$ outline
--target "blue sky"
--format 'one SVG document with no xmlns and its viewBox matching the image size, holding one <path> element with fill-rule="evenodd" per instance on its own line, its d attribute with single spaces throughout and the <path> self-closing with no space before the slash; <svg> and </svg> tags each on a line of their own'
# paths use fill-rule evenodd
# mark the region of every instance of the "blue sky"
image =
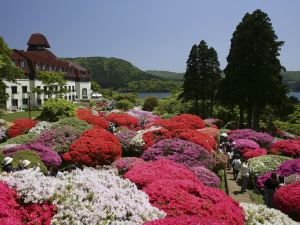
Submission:
<svg viewBox="0 0 300 225">
<path fill-rule="evenodd" d="M 31 33 L 39 32 L 45 34 L 51 46 L 51 50 L 58 56 L 64 57 L 97 56 L 116 57 L 128 60 L 138 67 L 144 70 L 151 69 L 181 72 L 185 71 L 186 62 L 191 46 L 203 39 L 218 52 L 221 68 L 225 67 L 232 34 L 246 12 L 251 12 L 258 8 L 268 13 L 279 39 L 286 42 L 282 49 L 280 58 L 283 65 L 289 70 L 300 70 L 300 0 L 281 1 L 261 0 L 150 0 L 55 0 L 48 1 L 34 0 L 2 0 L 0 12 L 0 34 L 11 48 L 26 49 L 26 43 Z"/>
</svg>

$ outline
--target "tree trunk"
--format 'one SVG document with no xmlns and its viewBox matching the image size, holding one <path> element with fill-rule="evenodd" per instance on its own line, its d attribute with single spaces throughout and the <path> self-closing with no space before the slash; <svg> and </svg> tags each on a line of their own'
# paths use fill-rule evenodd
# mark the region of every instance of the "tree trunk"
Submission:
<svg viewBox="0 0 300 225">
<path fill-rule="evenodd" d="M 260 125 L 259 124 L 260 120 L 260 116 L 261 110 L 259 107 L 256 107 L 253 114 L 253 129 L 258 130 L 260 129 Z"/>
<path fill-rule="evenodd" d="M 247 108 L 247 128 L 250 128 L 251 130 L 252 126 L 252 120 L 253 116 L 252 107 L 250 104 Z"/>
<path fill-rule="evenodd" d="M 240 115 L 239 123 L 239 127 L 240 129 L 244 127 L 244 106 L 240 106 L 239 109 L 240 107 L 240 112 L 239 115 L 240 113 L 239 117 Z"/>
<path fill-rule="evenodd" d="M 195 109 L 196 115 L 199 115 L 199 108 L 198 99 L 196 99 L 195 102 Z"/>
</svg>

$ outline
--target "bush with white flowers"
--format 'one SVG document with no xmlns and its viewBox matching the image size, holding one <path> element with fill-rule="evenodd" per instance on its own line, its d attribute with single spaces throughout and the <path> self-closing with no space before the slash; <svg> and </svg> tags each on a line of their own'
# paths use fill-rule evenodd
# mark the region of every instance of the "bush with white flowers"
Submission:
<svg viewBox="0 0 300 225">
<path fill-rule="evenodd" d="M 291 219 L 285 214 L 278 210 L 270 208 L 268 208 L 264 205 L 259 205 L 248 203 L 240 203 L 240 204 L 244 210 L 246 219 L 246 225 L 295 225 L 299 224 Z"/>
<path fill-rule="evenodd" d="M 147 129 L 137 131 L 137 133 L 135 137 L 130 141 L 130 145 L 134 146 L 140 148 L 138 147 L 142 147 L 146 144 L 145 143 L 143 139 L 143 135 L 148 132 L 150 131 L 159 130 L 161 129 L 161 127 L 153 126 Z"/>
<path fill-rule="evenodd" d="M 109 167 L 100 169 L 88 168 L 84 168 L 83 170 L 77 169 L 69 173 L 68 172 L 60 173 L 55 177 L 47 177 L 37 170 L 24 170 L 0 177 L 0 180 L 4 181 L 10 186 L 16 189 L 18 193 L 26 203 L 33 203 L 42 202 L 49 199 L 52 204 L 57 205 L 57 213 L 52 217 L 52 225 L 70 224 L 79 225 L 90 224 L 88 225 L 109 224 L 142 224 L 147 221 L 150 221 L 164 217 L 165 213 L 154 207 L 150 203 L 147 195 L 141 191 L 132 183 L 128 180 L 124 180 L 116 174 L 116 170 Z"/>
<path fill-rule="evenodd" d="M 37 123 L 37 125 L 32 128 L 28 131 L 28 133 L 33 134 L 39 135 L 40 134 L 43 132 L 52 128 L 54 124 L 47 121 L 41 121 Z"/>
</svg>

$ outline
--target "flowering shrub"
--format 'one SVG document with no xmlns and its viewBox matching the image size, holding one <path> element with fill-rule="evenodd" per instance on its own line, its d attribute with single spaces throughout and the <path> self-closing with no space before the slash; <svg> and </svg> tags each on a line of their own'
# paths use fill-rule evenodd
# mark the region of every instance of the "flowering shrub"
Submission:
<svg viewBox="0 0 300 225">
<path fill-rule="evenodd" d="M 70 146 L 73 142 L 79 138 L 82 133 L 81 131 L 69 126 L 62 126 L 62 127 L 54 129 L 49 130 L 43 133 L 37 138 L 35 142 L 40 143 L 46 146 L 51 148 L 57 152 L 60 153 L 64 153 L 69 151 Z"/>
<path fill-rule="evenodd" d="M 284 156 L 270 155 L 264 155 L 266 156 L 261 156 L 249 159 L 250 165 L 250 170 L 255 176 L 259 176 L 266 173 L 271 171 L 275 171 L 278 166 L 285 161 L 291 159 L 289 158 Z"/>
<path fill-rule="evenodd" d="M 242 153 L 243 153 L 243 150 L 248 149 L 255 149 L 259 148 L 259 145 L 255 142 L 251 140 L 247 139 L 238 139 L 234 141 L 235 143 L 235 149 L 236 149 Z"/>
<path fill-rule="evenodd" d="M 145 141 L 143 139 L 144 134 L 148 133 L 147 132 L 159 130 L 162 128 L 153 126 L 152 127 L 142 130 L 137 131 L 136 136 L 130 141 L 130 145 L 134 147 L 136 149 L 140 151 L 141 151 L 141 150 L 144 146 L 145 145 Z"/>
<path fill-rule="evenodd" d="M 122 126 L 130 128 L 134 128 L 138 126 L 139 124 L 139 120 L 136 118 L 127 114 L 121 113 L 110 113 L 106 118 L 107 120 L 117 125 L 118 126 Z"/>
<path fill-rule="evenodd" d="M 216 147 L 216 142 L 214 139 L 214 138 L 207 134 L 205 134 L 195 130 L 177 130 L 173 132 L 173 137 L 175 137 L 184 140 L 190 141 L 196 144 L 200 145 L 209 152 L 213 152 Z"/>
<path fill-rule="evenodd" d="M 183 215 L 181 216 L 171 217 L 167 217 L 163 219 L 156 220 L 154 221 L 148 222 L 142 225 L 227 225 L 219 219 L 217 219 L 213 217 L 203 217 L 193 216 Z"/>
<path fill-rule="evenodd" d="M 219 136 L 219 130 L 216 128 L 211 127 L 207 127 L 205 128 L 200 129 L 196 130 L 199 131 L 199 132 L 207 134 L 214 138 L 216 140 L 218 140 Z"/>
<path fill-rule="evenodd" d="M 296 158 L 298 159 L 288 160 L 284 162 L 280 165 L 278 167 L 276 171 L 276 173 L 282 176 L 286 177 L 293 174 L 300 174 L 300 158 Z"/>
<path fill-rule="evenodd" d="M 210 187 L 214 187 L 216 188 L 220 187 L 221 182 L 219 177 L 214 173 L 208 169 L 204 167 L 200 166 L 196 166 L 198 167 L 193 167 L 190 169 L 203 184 Z"/>
<path fill-rule="evenodd" d="M 138 164 L 134 166 L 131 170 L 124 174 L 124 178 L 127 178 L 136 184 L 140 188 L 144 187 L 159 179 L 189 179 L 195 181 L 199 181 L 192 172 L 182 165 L 169 160 L 163 159 L 159 159 L 161 160 L 156 161 Z"/>
<path fill-rule="evenodd" d="M 213 158 L 214 157 L 216 161 L 216 165 L 214 171 L 218 171 L 221 170 L 226 169 L 228 162 L 228 158 L 226 154 L 225 154 L 214 152 L 213 154 Z"/>
<path fill-rule="evenodd" d="M 170 131 L 177 129 L 188 129 L 190 126 L 187 124 L 183 122 L 178 121 L 164 120 L 160 120 L 156 121 L 149 126 L 159 126 Z"/>
<path fill-rule="evenodd" d="M 257 177 L 256 183 L 258 188 L 262 190 L 264 189 L 264 185 L 267 179 L 271 178 L 271 174 L 275 172 L 273 171 L 269 172 L 268 172 L 264 174 Z"/>
<path fill-rule="evenodd" d="M 15 153 L 19 151 L 30 150 L 36 152 L 41 158 L 44 163 L 47 167 L 58 167 L 60 166 L 62 162 L 60 156 L 54 151 L 50 148 L 43 145 L 39 143 L 33 143 L 31 144 L 27 144 L 21 145 L 7 149 L 6 149 L 2 152 L 7 156 L 11 156 Z"/>
<path fill-rule="evenodd" d="M 127 114 L 137 118 L 138 119 L 140 123 L 148 124 L 160 119 L 160 116 L 155 115 L 151 112 L 140 110 L 130 110 L 126 112 Z"/>
<path fill-rule="evenodd" d="M 240 204 L 244 210 L 246 219 L 246 224 L 249 225 L 273 225 L 277 224 L 284 225 L 297 225 L 298 223 L 289 218 L 286 214 L 283 213 L 278 210 L 272 208 L 268 208 L 264 205 L 260 205 L 242 202 Z"/>
<path fill-rule="evenodd" d="M 4 127 L 0 127 L 0 141 L 4 140 L 6 137 L 6 129 Z"/>
<path fill-rule="evenodd" d="M 184 215 L 204 217 L 213 217 L 220 220 L 226 224 L 231 225 L 231 224 L 240 225 L 244 224 L 244 216 L 243 211 L 236 202 L 229 197 L 222 191 L 218 189 L 204 186 L 201 183 L 190 180 L 172 178 L 174 179 L 156 179 L 142 190 L 147 193 L 150 199 L 150 202 L 155 206 L 166 212 L 168 216 L 173 217 Z"/>
<path fill-rule="evenodd" d="M 5 143 L 0 144 L 1 149 L 4 146 L 11 144 L 24 144 L 34 141 L 37 136 L 38 135 L 32 134 L 22 134 L 24 135 L 20 135 L 13 138 L 8 139 Z"/>
<path fill-rule="evenodd" d="M 165 139 L 172 138 L 172 133 L 169 131 L 163 128 L 156 130 L 152 130 L 147 132 L 143 134 L 142 138 L 145 144 L 143 148 L 146 149 L 153 145 L 161 140 Z"/>
<path fill-rule="evenodd" d="M 63 157 L 66 161 L 70 161 L 77 164 L 90 166 L 105 165 L 111 164 L 112 162 L 121 157 L 122 149 L 121 145 L 118 140 L 114 135 L 103 129 L 95 128 L 86 131 L 82 134 L 80 138 L 73 143 L 70 147 L 70 151 L 64 154 Z"/>
<path fill-rule="evenodd" d="M 154 145 L 146 149 L 143 154 L 141 158 L 147 161 L 152 160 L 156 160 L 164 158 L 171 160 L 175 162 L 183 164 L 189 168 L 196 166 L 203 166 L 207 168 L 213 169 L 216 163 L 216 162 L 212 155 L 206 151 L 203 147 L 192 142 L 187 141 L 179 139 L 165 139 L 160 141 Z"/>
<path fill-rule="evenodd" d="M 186 128 L 189 129 L 200 129 L 205 127 L 205 124 L 203 120 L 198 116 L 193 115 L 189 114 L 180 114 L 182 115 L 175 116 L 170 119 L 170 121 L 179 122 L 186 124 Z"/>
<path fill-rule="evenodd" d="M 284 213 L 288 215 L 293 219 L 297 221 L 300 221 L 300 182 L 295 182 L 297 183 L 290 184 L 283 186 L 276 190 L 276 191 L 273 197 L 273 204 L 274 208 L 278 209 Z"/>
<path fill-rule="evenodd" d="M 132 147 L 130 143 L 131 143 L 132 139 L 137 135 L 137 132 L 132 130 L 126 129 L 125 129 L 116 133 L 116 136 L 120 142 L 122 146 L 123 157 L 124 156 L 129 156 L 140 155 L 139 151 L 133 147 Z"/>
<path fill-rule="evenodd" d="M 260 148 L 256 148 L 256 149 L 248 151 L 247 151 L 243 154 L 243 158 L 246 160 L 249 160 L 250 158 L 259 157 L 257 156 L 267 155 L 267 153 L 266 149 Z"/>
<path fill-rule="evenodd" d="M 15 137 L 19 135 L 27 133 L 27 132 L 37 124 L 37 121 L 25 118 L 20 118 L 22 119 L 17 119 L 15 120 L 13 125 L 9 128 L 7 133 L 10 138 Z"/>
<path fill-rule="evenodd" d="M 139 224 L 164 217 L 165 213 L 150 205 L 148 197 L 146 194 L 138 190 L 135 185 L 128 180 L 121 179 L 113 169 L 104 169 L 98 170 L 91 168 L 85 168 L 82 170 L 74 170 L 70 173 L 66 172 L 60 173 L 55 177 L 45 176 L 37 170 L 25 170 L 12 173 L 7 176 L 0 177 L 0 178 L 16 189 L 19 195 L 28 203 L 37 203 L 49 200 L 57 207 L 57 212 L 52 219 L 52 224 L 56 225 L 67 224 L 88 224 L 92 225 L 105 224 Z"/>
<path fill-rule="evenodd" d="M 28 131 L 29 134 L 32 134 L 30 133 L 37 135 L 38 135 L 47 130 L 51 129 L 53 125 L 54 124 L 47 121 L 39 121 L 35 126 Z"/>
<path fill-rule="evenodd" d="M 124 174 L 125 173 L 131 169 L 136 165 L 142 163 L 144 163 L 144 160 L 141 159 L 136 157 L 122 157 L 113 162 L 112 165 L 113 166 L 117 168 L 120 174 Z"/>
<path fill-rule="evenodd" d="M 54 216 L 56 207 L 47 203 L 42 203 L 44 204 L 30 204 L 25 206 L 24 210 L 22 210 L 23 218 L 24 223 L 27 225 L 50 225 L 52 217 Z"/>
<path fill-rule="evenodd" d="M 93 127 L 86 122 L 87 121 L 76 119 L 78 118 L 72 117 L 68 117 L 70 118 L 65 118 L 53 124 L 52 128 L 54 129 L 59 128 L 65 126 L 69 126 L 74 128 L 82 132 L 84 132 L 84 131 L 92 128 Z"/>
<path fill-rule="evenodd" d="M 285 178 L 285 184 L 290 184 L 300 181 L 300 174 L 291 174 L 293 175 L 289 175 L 289 176 Z"/>
<path fill-rule="evenodd" d="M 229 132 L 229 135 L 228 140 L 232 141 L 236 141 L 238 139 L 246 139 L 251 140 L 257 143 L 262 147 L 269 147 L 272 143 L 274 139 L 272 136 L 266 133 L 261 132 L 257 132 L 253 130 L 249 129 L 239 129 L 237 130 L 233 130 Z"/>
<path fill-rule="evenodd" d="M 108 123 L 104 118 L 99 116 L 93 115 L 91 111 L 87 109 L 78 109 L 76 113 L 78 119 L 83 120 L 92 125 L 98 127 L 106 129 L 108 128 Z"/>
<path fill-rule="evenodd" d="M 278 141 L 271 145 L 271 152 L 274 154 L 280 154 L 292 157 L 295 157 L 300 156 L 300 140 L 280 140 L 282 141 Z"/>
</svg>

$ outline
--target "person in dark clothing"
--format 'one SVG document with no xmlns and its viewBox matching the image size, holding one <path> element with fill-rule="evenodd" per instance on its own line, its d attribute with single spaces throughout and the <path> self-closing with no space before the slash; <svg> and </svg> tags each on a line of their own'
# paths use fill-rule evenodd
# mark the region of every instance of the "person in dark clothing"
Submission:
<svg viewBox="0 0 300 225">
<path fill-rule="evenodd" d="M 12 164 L 11 164 L 13 160 L 13 158 L 9 157 L 5 157 L 4 160 L 3 172 L 4 171 L 8 173 L 16 171 L 15 170 L 12 166 Z"/>
<path fill-rule="evenodd" d="M 274 173 L 272 173 L 271 178 L 267 179 L 264 184 L 264 200 L 267 207 L 271 208 L 272 206 L 272 200 L 275 190 L 279 185 L 279 183 L 277 179 L 277 175 Z"/>
</svg>

